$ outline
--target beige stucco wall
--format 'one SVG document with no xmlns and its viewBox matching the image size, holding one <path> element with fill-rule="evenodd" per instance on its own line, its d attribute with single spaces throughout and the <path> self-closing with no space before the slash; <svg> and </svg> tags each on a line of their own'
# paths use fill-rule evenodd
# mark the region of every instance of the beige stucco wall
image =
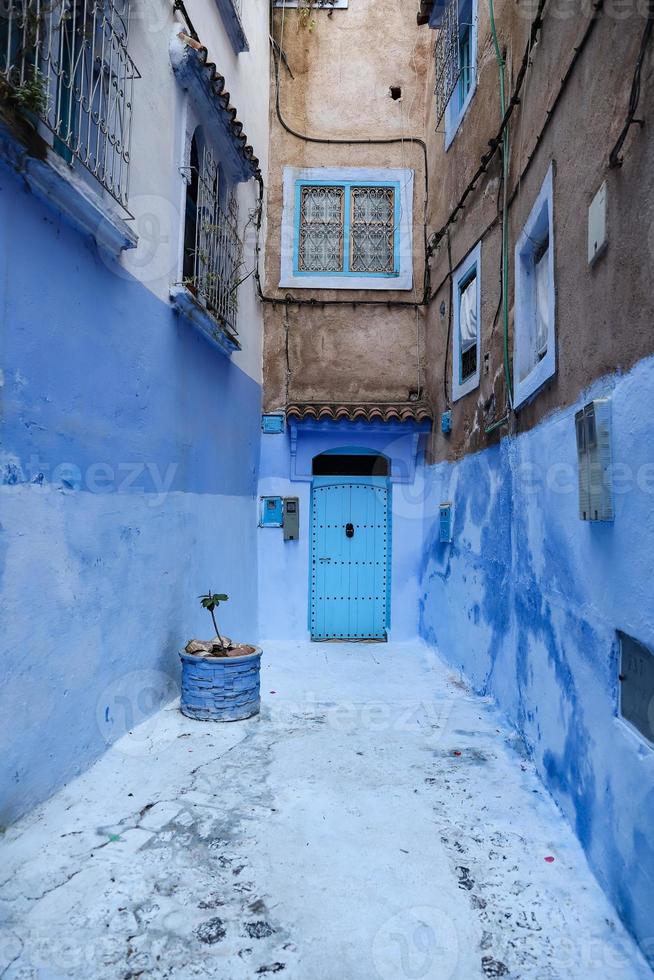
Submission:
<svg viewBox="0 0 654 980">
<path fill-rule="evenodd" d="M 424 354 L 423 311 L 414 306 L 423 299 L 425 182 L 424 156 L 420 146 L 408 142 L 379 146 L 326 145 L 306 142 L 284 131 L 275 113 L 275 78 L 272 74 L 270 169 L 267 192 L 268 230 L 265 273 L 265 295 L 281 300 L 278 305 L 265 304 L 264 403 L 267 409 L 281 408 L 287 401 L 405 400 L 418 386 L 417 356 Z M 284 49 L 293 78 L 282 64 L 280 71 L 280 108 L 287 125 L 304 134 L 336 139 L 380 139 L 422 136 L 426 111 L 425 84 L 431 41 L 430 33 L 417 27 L 413 5 L 392 0 L 353 0 L 348 10 L 314 11 L 315 28 L 302 27 L 297 10 L 276 10 L 274 17 L 274 36 Z M 412 168 L 414 172 L 414 289 L 410 291 L 383 291 L 376 293 L 340 290 L 279 289 L 283 166 Z M 297 299 L 317 301 L 315 308 L 282 302 L 288 293 Z M 390 85 L 402 86 L 402 102 L 390 98 Z M 354 306 L 353 300 L 375 301 L 374 305 Z M 325 300 L 341 300 L 343 305 L 319 305 Z M 387 299 L 403 305 L 386 307 Z"/>
<path fill-rule="evenodd" d="M 438 417 L 448 404 L 451 387 L 451 343 L 445 368 L 450 286 L 446 238 L 430 260 L 430 302 L 416 310 L 412 303 L 423 303 L 424 172 L 422 151 L 418 145 L 343 146 L 308 143 L 284 132 L 275 115 L 273 76 L 265 293 L 281 303 L 265 305 L 264 406 L 278 409 L 288 401 L 403 400 L 422 385 Z M 510 419 L 510 431 L 526 430 L 555 408 L 574 402 L 583 388 L 605 373 L 627 368 L 654 349 L 651 279 L 654 263 L 654 203 L 642 176 L 654 173 L 654 140 L 647 130 L 634 126 L 625 146 L 624 167 L 610 171 L 607 158 L 624 120 L 643 22 L 642 14 L 609 5 L 598 16 L 578 58 L 575 53 L 588 28 L 589 16 L 582 4 L 546 4 L 544 23 L 511 124 L 510 197 L 509 345 L 513 352 L 513 248 L 552 161 L 555 167 L 554 194 L 557 372 L 533 400 Z M 280 71 L 280 104 L 283 117 L 293 129 L 315 136 L 364 139 L 414 135 L 427 140 L 429 188 L 426 225 L 429 235 L 443 226 L 498 129 L 500 117 L 498 75 L 486 0 L 479 0 L 478 83 L 471 105 L 448 152 L 435 125 L 433 49 L 436 32 L 416 25 L 417 4 L 392 0 L 352 0 L 349 10 L 315 11 L 315 29 L 300 28 L 296 10 L 276 11 L 273 32 L 284 48 L 294 79 L 282 64 Z M 414 292 L 381 294 L 278 289 L 283 166 L 409 166 L 414 168 Z M 501 165 L 498 153 L 449 233 L 453 269 L 482 236 L 481 384 L 453 405 L 453 434 L 446 440 L 436 428 L 432 443 L 433 458 L 454 458 L 494 442 L 507 427 L 486 436 L 484 429 L 505 415 L 502 316 L 499 310 L 501 231 L 499 216 Z M 512 89 L 526 46 L 535 5 L 495 0 L 500 46 L 506 52 L 508 91 Z M 587 262 L 587 208 L 604 178 L 608 181 L 609 247 L 593 268 Z M 652 46 L 643 69 L 641 107 L 652 98 Z M 315 309 L 282 302 L 286 295 L 316 301 Z M 402 102 L 389 98 L 389 85 L 402 85 Z M 377 304 L 381 298 L 410 304 L 391 308 Z M 353 306 L 353 299 L 374 299 L 377 306 Z M 345 300 L 346 304 L 321 306 L 322 300 Z"/>
<path fill-rule="evenodd" d="M 654 350 L 652 275 L 654 264 L 654 204 L 649 186 L 654 168 L 654 137 L 635 126 L 625 145 L 624 167 L 609 171 L 607 159 L 625 118 L 634 66 L 644 22 L 640 14 L 616 19 L 611 6 L 597 20 L 556 105 L 555 101 L 589 21 L 569 5 L 547 4 L 542 34 L 533 51 L 521 103 L 512 119 L 510 163 L 510 263 L 509 286 L 510 343 L 512 347 L 515 242 L 532 207 L 550 163 L 554 162 L 554 234 L 556 301 L 557 372 L 532 401 L 511 418 L 510 431 L 529 429 L 553 409 L 573 403 L 583 388 L 602 375 L 626 368 Z M 454 269 L 482 234 L 481 351 L 481 387 L 453 404 L 453 433 L 447 440 L 437 430 L 432 445 L 434 458 L 453 458 L 499 439 L 501 432 L 486 436 L 483 429 L 505 415 L 502 317 L 497 314 L 500 297 L 501 223 L 497 221 L 501 166 L 498 154 L 449 233 Z M 427 106 L 430 171 L 435 192 L 431 195 L 428 224 L 431 232 L 443 226 L 498 129 L 500 120 L 497 65 L 491 42 L 488 4 L 479 0 L 478 88 L 462 125 L 447 153 L 442 132 L 433 132 L 434 106 Z M 431 261 L 433 299 L 428 310 L 426 336 L 427 391 L 438 414 L 446 408 L 443 381 L 449 298 L 447 243 L 445 239 Z M 496 20 L 512 86 L 525 50 L 534 3 L 524 15 L 510 0 L 496 0 Z M 609 247 L 593 268 L 587 264 L 588 206 L 605 177 L 608 182 Z M 643 71 L 641 107 L 652 101 L 652 48 Z M 448 393 L 452 377 L 451 344 L 446 373 Z M 484 374 L 484 356 L 489 353 L 488 373 Z M 553 105 L 550 124 L 539 138 Z"/>
</svg>

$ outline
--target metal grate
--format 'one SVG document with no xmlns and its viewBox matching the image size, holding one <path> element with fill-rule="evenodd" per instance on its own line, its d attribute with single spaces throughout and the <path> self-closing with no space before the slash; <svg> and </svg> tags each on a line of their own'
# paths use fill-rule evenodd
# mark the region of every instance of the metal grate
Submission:
<svg viewBox="0 0 654 980">
<path fill-rule="evenodd" d="M 301 192 L 299 248 L 299 267 L 300 271 L 321 272 L 341 272 L 343 268 L 343 221 L 344 193 L 343 187 L 322 186 L 304 186 Z"/>
<path fill-rule="evenodd" d="M 394 269 L 394 189 L 390 187 L 363 187 L 352 187 L 351 194 L 351 271 L 366 273 L 392 273 Z"/>
<path fill-rule="evenodd" d="M 242 263 L 242 245 L 238 232 L 238 209 L 235 193 L 230 194 L 224 209 L 220 203 L 219 166 L 211 150 L 205 146 L 199 178 L 196 224 L 196 243 L 194 261 L 193 286 L 197 296 L 211 313 L 222 323 L 226 324 L 233 333 L 237 335 L 237 294 Z"/>
<path fill-rule="evenodd" d="M 132 113 L 133 84 L 140 76 L 127 50 L 129 10 L 128 0 L 0 0 L 0 93 L 37 119 L 53 134 L 53 148 L 69 163 L 78 160 L 123 207 L 127 207 Z"/>
<path fill-rule="evenodd" d="M 435 44 L 436 80 L 435 86 L 436 106 L 436 126 L 439 126 L 461 75 L 459 21 L 459 7 L 458 0 L 451 0 L 444 9 Z"/>
</svg>

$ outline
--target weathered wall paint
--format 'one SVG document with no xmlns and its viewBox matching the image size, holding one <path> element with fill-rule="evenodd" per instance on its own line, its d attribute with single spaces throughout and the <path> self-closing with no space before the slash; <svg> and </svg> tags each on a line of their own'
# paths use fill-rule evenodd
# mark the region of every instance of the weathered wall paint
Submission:
<svg viewBox="0 0 654 980">
<path fill-rule="evenodd" d="M 266 435 L 262 436 L 259 495 L 298 496 L 300 501 L 300 539 L 296 542 L 284 542 L 282 529 L 259 528 L 259 623 L 262 637 L 272 639 L 304 640 L 309 636 L 308 624 L 310 533 L 310 504 L 311 482 L 290 480 L 290 440 L 288 431 L 283 435 Z M 415 498 L 415 484 L 392 483 L 392 522 L 391 625 L 389 634 L 394 640 L 409 639 L 417 636 L 419 567 L 422 550 L 422 499 Z M 388 436 L 387 454 L 391 454 L 393 436 Z M 343 446 L 351 445 L 353 438 L 343 436 Z M 316 438 L 316 454 L 325 448 Z"/>
<path fill-rule="evenodd" d="M 284 130 L 273 111 L 271 115 L 270 170 L 267 191 L 266 293 L 281 302 L 265 305 L 264 404 L 272 412 L 294 401 L 405 401 L 425 383 L 422 356 L 425 347 L 423 313 L 409 304 L 421 301 L 424 285 L 425 160 L 420 146 L 405 140 L 408 135 L 423 137 L 427 93 L 424 84 L 433 36 L 431 31 L 417 28 L 413 4 L 386 0 L 357 0 L 346 9 L 313 9 L 314 28 L 301 27 L 302 12 L 284 7 L 273 11 L 273 35 L 285 51 L 293 77 L 282 65 L 279 75 L 279 105 L 284 121 L 298 133 L 335 140 L 332 144 L 306 142 Z M 414 170 L 413 213 L 414 289 L 376 292 L 361 290 L 279 288 L 281 267 L 283 192 L 283 167 L 408 168 Z M 288 295 L 316 302 L 315 309 L 284 302 Z M 379 306 L 352 307 L 353 299 L 378 300 Z M 365 139 L 400 139 L 396 144 L 371 145 Z M 346 300 L 348 305 L 321 307 L 321 300 Z M 401 86 L 402 100 L 392 100 L 389 86 Z M 338 145 L 340 139 L 364 140 L 363 145 Z M 395 299 L 409 306 L 386 308 L 385 300 Z M 277 81 L 273 75 L 273 101 Z"/>
<path fill-rule="evenodd" d="M 654 464 L 650 406 L 654 384 L 654 358 L 640 362 L 629 374 L 601 380 L 587 394 L 590 398 L 613 391 L 613 459 L 616 466 L 616 516 L 614 524 L 590 524 L 578 520 L 574 411 L 589 398 L 553 416 L 529 432 L 454 464 L 443 463 L 426 469 L 425 553 L 422 570 L 421 634 L 469 678 L 477 691 L 493 695 L 527 742 L 544 781 L 574 827 L 597 876 L 647 954 L 654 958 L 654 910 L 651 886 L 654 873 L 651 815 L 654 810 L 654 752 L 616 717 L 618 675 L 616 629 L 623 630 L 654 647 L 654 602 L 652 591 Z M 454 539 L 452 545 L 439 544 L 437 506 L 446 498 L 454 502 Z"/>
<path fill-rule="evenodd" d="M 104 261 L 93 245 L 23 190 L 14 176 L 0 173 L 0 201 L 2 309 L 2 452 L 0 460 L 0 603 L 2 679 L 0 685 L 0 825 L 7 825 L 88 765 L 114 738 L 177 693 L 178 651 L 190 634 L 209 635 L 212 628 L 196 597 L 211 586 L 231 594 L 222 619 L 226 634 L 256 640 L 256 492 L 261 394 L 259 383 L 213 348 L 149 289 Z"/>
<path fill-rule="evenodd" d="M 543 29 L 531 59 L 525 88 L 511 118 L 509 197 L 509 322 L 511 365 L 513 371 L 514 291 L 514 248 L 551 164 L 555 167 L 553 197 L 557 372 L 513 421 L 514 431 L 524 432 L 556 409 L 575 403 L 582 389 L 609 372 L 626 369 L 654 352 L 651 325 L 654 309 L 650 284 L 654 244 L 651 194 L 645 193 L 641 175 L 654 173 L 654 139 L 650 128 L 633 126 L 625 148 L 624 165 L 610 170 L 607 158 L 624 120 L 644 20 L 635 5 L 619 14 L 609 5 L 601 13 L 580 7 L 569 17 L 553 6 L 545 8 Z M 447 440 L 436 431 L 431 451 L 433 460 L 453 459 L 496 443 L 506 428 L 487 435 L 483 430 L 506 415 L 502 318 L 500 312 L 501 221 L 496 221 L 503 169 L 498 152 L 453 223 L 431 261 L 432 300 L 425 318 L 426 381 L 431 403 L 438 414 L 450 407 L 444 394 L 444 377 L 449 398 L 452 390 L 452 345 L 447 343 L 450 297 L 449 262 L 454 270 L 481 239 L 481 343 L 482 373 L 479 387 L 453 404 L 453 433 Z M 443 126 L 435 127 L 435 98 L 427 107 L 425 131 L 428 145 L 431 191 L 427 224 L 430 233 L 443 228 L 499 129 L 500 115 L 498 73 L 491 35 L 489 3 L 478 3 L 477 89 L 450 149 L 445 150 Z M 526 49 L 535 8 L 499 0 L 494 5 L 500 44 L 508 65 L 514 66 L 511 86 Z M 607 181 L 608 249 L 592 267 L 587 260 L 588 208 L 603 180 Z M 652 103 L 652 48 L 648 51 L 640 105 Z M 592 32 L 559 99 L 558 91 L 590 23 Z M 435 64 L 431 58 L 426 83 L 428 93 L 434 92 Z"/>
</svg>

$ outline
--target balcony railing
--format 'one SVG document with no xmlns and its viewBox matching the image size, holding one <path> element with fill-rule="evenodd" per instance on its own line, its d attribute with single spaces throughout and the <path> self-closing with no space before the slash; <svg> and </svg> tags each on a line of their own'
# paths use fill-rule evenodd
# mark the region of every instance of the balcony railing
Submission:
<svg viewBox="0 0 654 980">
<path fill-rule="evenodd" d="M 230 194 L 225 204 L 221 207 L 219 169 L 211 150 L 205 147 L 199 176 L 196 227 L 196 243 L 194 259 L 194 273 L 191 285 L 196 296 L 216 320 L 237 336 L 237 295 L 242 267 L 243 248 L 238 231 L 238 211 L 235 194 Z"/>
<path fill-rule="evenodd" d="M 439 126 L 451 97 L 457 85 L 461 73 L 459 35 L 459 5 L 458 0 L 451 0 L 444 8 L 441 21 L 438 28 L 435 49 L 435 65 L 436 126 Z"/>
<path fill-rule="evenodd" d="M 132 116 L 133 84 L 140 76 L 127 51 L 129 0 L 0 0 L 0 94 L 38 120 L 52 135 L 52 147 L 68 164 L 78 160 L 123 207 L 127 208 Z"/>
</svg>

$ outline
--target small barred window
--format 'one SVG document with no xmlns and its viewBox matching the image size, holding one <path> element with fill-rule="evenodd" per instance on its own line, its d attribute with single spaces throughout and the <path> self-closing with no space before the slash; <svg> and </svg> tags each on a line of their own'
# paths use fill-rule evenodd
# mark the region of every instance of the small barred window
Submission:
<svg viewBox="0 0 654 980">
<path fill-rule="evenodd" d="M 340 272 L 343 267 L 343 216 L 344 194 L 342 187 L 320 186 L 307 186 L 302 188 L 301 203 L 299 253 L 299 267 L 301 271 L 320 272 Z"/>
<path fill-rule="evenodd" d="M 371 273 L 392 273 L 394 269 L 394 191 L 392 187 L 363 187 L 351 188 L 351 268 L 352 272 Z"/>
</svg>

